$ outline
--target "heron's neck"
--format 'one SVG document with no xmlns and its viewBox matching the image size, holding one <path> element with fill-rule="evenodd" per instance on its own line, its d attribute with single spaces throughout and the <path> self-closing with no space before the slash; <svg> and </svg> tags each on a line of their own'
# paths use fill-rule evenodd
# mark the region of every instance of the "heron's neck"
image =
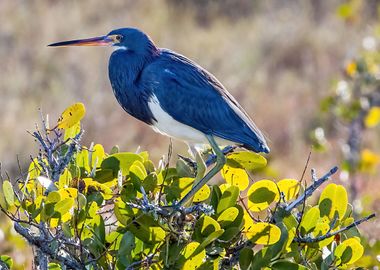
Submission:
<svg viewBox="0 0 380 270">
<path fill-rule="evenodd" d="M 140 55 L 127 50 L 117 50 L 112 53 L 109 63 L 109 76 L 114 94 L 120 105 L 130 114 L 136 118 L 148 124 L 151 124 L 153 120 L 153 116 L 148 107 L 148 102 L 149 94 L 144 92 L 146 91 L 139 83 L 139 79 L 144 67 L 153 61 L 156 55 L 155 53 Z M 147 99 L 143 103 L 142 99 Z"/>
<path fill-rule="evenodd" d="M 148 47 L 144 53 L 131 51 L 127 49 L 119 49 L 114 51 L 111 56 L 109 62 L 109 74 L 111 81 L 118 81 L 125 87 L 136 83 L 144 66 L 150 63 L 158 53 L 158 49 L 153 45 L 153 47 Z"/>
</svg>

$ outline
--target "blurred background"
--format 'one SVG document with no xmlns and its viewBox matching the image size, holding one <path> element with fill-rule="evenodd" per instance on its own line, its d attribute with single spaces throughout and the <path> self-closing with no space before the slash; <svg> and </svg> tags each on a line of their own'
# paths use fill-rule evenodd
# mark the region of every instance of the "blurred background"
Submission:
<svg viewBox="0 0 380 270">
<path fill-rule="evenodd" d="M 19 174 L 17 155 L 23 169 L 30 161 L 30 156 L 37 152 L 34 141 L 27 131 L 32 131 L 40 121 L 38 108 L 49 114 L 52 125 L 68 105 L 80 101 L 86 105 L 87 113 L 83 123 L 85 131 L 84 144 L 89 145 L 92 141 L 103 144 L 108 152 L 116 144 L 124 151 L 135 151 L 139 145 L 144 150 L 149 150 L 155 163 L 167 152 L 169 139 L 155 133 L 148 127 L 126 114 L 115 100 L 108 79 L 108 58 L 113 49 L 97 47 L 53 49 L 45 46 L 50 43 L 63 40 L 104 35 L 114 28 L 137 27 L 149 34 L 158 46 L 169 48 L 189 57 L 214 74 L 238 100 L 268 137 L 272 151 L 269 157 L 270 165 L 267 175 L 276 179 L 301 177 L 310 149 L 314 148 L 309 165 L 322 174 L 334 165 L 342 165 L 344 170 L 333 181 L 345 184 L 352 191 L 354 204 L 365 212 L 378 211 L 380 207 L 379 187 L 380 137 L 375 115 L 373 128 L 362 127 L 356 153 L 350 144 L 351 128 L 358 116 L 350 114 L 355 108 L 366 117 L 369 107 L 353 107 L 362 95 L 349 95 L 359 82 L 364 90 L 377 91 L 380 58 L 377 51 L 380 32 L 379 10 L 380 0 L 359 1 L 270 0 L 264 1 L 242 0 L 197 1 L 174 0 L 137 1 L 131 0 L 62 1 L 48 0 L 31 1 L 23 0 L 0 0 L 0 159 L 3 170 L 14 176 Z M 379 246 L 379 221 L 363 225 L 366 235 L 374 241 L 368 244 Z M 174 153 L 187 153 L 186 145 L 174 141 Z M 357 80 L 362 71 L 375 80 L 372 84 Z M 3 244 L 5 228 L 0 235 L 0 253 L 4 253 L 8 245 Z M 370 69 L 360 70 L 360 60 Z M 343 107 L 348 116 L 340 113 Z M 344 102 L 348 95 L 351 103 Z"/>
</svg>

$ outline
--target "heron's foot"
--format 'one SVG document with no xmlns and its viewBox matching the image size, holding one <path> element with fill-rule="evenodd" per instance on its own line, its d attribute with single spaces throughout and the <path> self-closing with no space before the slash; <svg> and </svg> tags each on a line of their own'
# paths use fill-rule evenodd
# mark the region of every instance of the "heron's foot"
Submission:
<svg viewBox="0 0 380 270">
<path fill-rule="evenodd" d="M 193 178 L 194 176 L 195 178 L 195 183 L 203 178 L 206 172 L 207 168 L 207 167 L 204 161 L 199 152 L 198 153 L 197 151 L 195 156 L 196 160 L 191 159 L 191 158 L 180 155 L 178 155 L 183 164 L 184 163 L 187 168 L 183 168 L 183 167 L 179 169 L 181 171 L 186 175 L 187 174 L 191 174 Z M 178 170 L 178 166 L 182 166 L 177 164 L 177 170 Z"/>
<path fill-rule="evenodd" d="M 178 171 L 178 166 L 184 165 L 184 168 L 182 168 L 185 174 L 190 174 L 192 178 L 196 176 L 197 168 L 198 168 L 197 163 L 196 161 L 188 157 L 183 156 L 179 154 L 178 155 L 179 159 L 177 162 L 177 169 Z M 179 162 L 183 164 L 178 164 Z M 181 168 L 180 169 L 181 171 Z"/>
<path fill-rule="evenodd" d="M 217 156 L 214 154 L 210 154 L 208 158 L 205 163 L 207 167 L 211 165 L 216 162 Z M 238 146 L 233 146 L 229 145 L 222 149 L 222 151 L 225 156 L 230 153 L 234 152 L 234 151 L 237 147 Z"/>
</svg>

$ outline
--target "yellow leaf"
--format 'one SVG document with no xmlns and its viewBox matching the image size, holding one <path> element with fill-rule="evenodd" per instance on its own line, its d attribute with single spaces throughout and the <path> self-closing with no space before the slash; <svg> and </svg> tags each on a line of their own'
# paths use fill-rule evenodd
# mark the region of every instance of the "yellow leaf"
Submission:
<svg viewBox="0 0 380 270">
<path fill-rule="evenodd" d="M 298 181 L 294 179 L 281 179 L 277 184 L 278 187 L 281 193 L 282 192 L 284 195 L 285 202 L 291 200 L 296 197 L 300 189 L 300 185 Z"/>
<path fill-rule="evenodd" d="M 58 120 L 58 128 L 64 129 L 68 129 L 76 124 L 84 117 L 85 113 L 85 107 L 83 103 L 76 103 L 65 109 L 65 110 L 61 115 L 61 116 Z"/>
<path fill-rule="evenodd" d="M 203 248 L 200 252 L 196 253 L 195 252 L 200 245 L 198 242 L 190 242 L 185 248 L 182 253 L 183 257 L 184 257 L 185 261 L 182 267 L 183 270 L 195 270 L 199 268 L 204 262 L 205 256 L 206 258 L 206 253 L 204 249 Z"/>
<path fill-rule="evenodd" d="M 291 245 L 293 241 L 293 240 L 296 235 L 296 227 L 291 228 L 288 232 L 288 238 L 285 243 L 284 248 L 284 249 L 286 252 L 290 252 L 291 250 L 290 244 Z"/>
<path fill-rule="evenodd" d="M 222 193 L 231 186 L 231 185 L 227 183 L 222 183 L 224 184 L 219 185 L 219 188 L 221 192 Z"/>
<path fill-rule="evenodd" d="M 59 189 L 66 188 L 70 185 L 72 178 L 72 176 L 70 172 L 66 167 L 63 172 L 60 176 L 58 183 L 58 187 Z"/>
<path fill-rule="evenodd" d="M 319 206 L 314 206 L 307 211 L 303 217 L 300 225 L 302 234 L 305 235 L 315 228 L 317 221 L 320 217 L 320 211 L 318 207 Z"/>
<path fill-rule="evenodd" d="M 91 178 L 85 178 L 81 180 L 83 180 L 85 185 L 85 192 L 86 194 L 89 190 L 95 190 L 101 192 L 103 195 L 104 199 L 108 199 L 112 198 L 112 190 L 106 185 L 95 181 Z"/>
<path fill-rule="evenodd" d="M 318 222 L 315 227 L 312 234 L 313 234 L 313 237 L 318 237 L 324 235 L 330 230 L 330 226 L 329 223 L 323 222 Z M 330 244 L 334 239 L 334 237 L 330 237 L 318 242 L 318 246 L 321 248 L 322 248 Z"/>
<path fill-rule="evenodd" d="M 222 176 L 226 181 L 228 184 L 237 186 L 241 192 L 242 191 L 244 190 L 248 187 L 249 183 L 249 179 L 247 174 L 245 170 L 240 168 L 236 168 L 226 165 L 225 164 L 221 172 Z"/>
<path fill-rule="evenodd" d="M 350 76 L 354 76 L 357 70 L 357 66 L 355 62 L 351 61 L 353 62 L 348 63 L 346 67 L 346 73 Z"/>
<path fill-rule="evenodd" d="M 66 141 L 72 138 L 73 138 L 80 132 L 81 128 L 80 122 L 77 122 L 77 123 L 73 125 L 73 126 L 69 128 L 64 130 L 64 141 Z"/>
<path fill-rule="evenodd" d="M 229 207 L 231 208 L 228 208 L 221 213 L 218 218 L 217 221 L 223 228 L 227 227 L 234 222 L 238 215 L 239 215 L 239 211 L 238 208 L 234 207 Z"/>
<path fill-rule="evenodd" d="M 374 173 L 376 172 L 376 167 L 380 162 L 380 155 L 377 154 L 368 149 L 364 149 L 361 153 L 361 158 L 359 166 L 361 172 Z"/>
<path fill-rule="evenodd" d="M 320 216 L 322 217 L 327 216 L 332 221 L 337 214 L 338 220 L 342 220 L 346 212 L 348 201 L 348 197 L 346 189 L 341 185 L 337 185 L 332 183 L 326 186 L 326 187 L 322 192 L 320 196 L 319 202 Z"/>
<path fill-rule="evenodd" d="M 246 228 L 245 233 L 248 239 L 254 243 L 264 245 L 271 245 L 279 241 L 281 234 L 281 230 L 275 225 L 269 223 L 261 222 L 257 222 L 259 223 L 254 223 L 248 228 Z"/>
<path fill-rule="evenodd" d="M 200 202 L 205 200 L 209 198 L 210 194 L 210 190 L 209 186 L 205 185 L 194 195 L 193 200 L 193 202 Z"/>
<path fill-rule="evenodd" d="M 13 187 L 10 181 L 6 180 L 3 182 L 2 189 L 2 190 L 4 194 L 5 200 L 9 206 L 13 206 L 15 202 L 15 197 Z"/>
<path fill-rule="evenodd" d="M 103 146 L 101 144 L 97 144 L 93 146 L 92 152 L 90 152 L 91 157 L 90 161 L 91 163 L 91 167 L 100 167 L 101 163 L 105 157 L 106 156 L 105 153 Z"/>
<path fill-rule="evenodd" d="M 344 240 L 340 245 L 338 245 L 334 252 L 334 254 L 337 259 L 337 264 L 347 265 L 355 262 L 362 257 L 363 253 L 364 253 L 364 249 L 359 240 L 355 237 Z"/>
<path fill-rule="evenodd" d="M 374 127 L 380 123 L 380 107 L 376 106 L 376 107 L 371 108 L 368 112 L 364 120 L 365 126 L 369 128 Z"/>
<path fill-rule="evenodd" d="M 251 211 L 255 212 L 259 212 L 266 209 L 273 202 L 278 202 L 280 197 L 277 185 L 273 181 L 269 180 L 261 180 L 254 183 L 250 188 L 247 193 L 248 197 L 248 206 Z"/>
</svg>

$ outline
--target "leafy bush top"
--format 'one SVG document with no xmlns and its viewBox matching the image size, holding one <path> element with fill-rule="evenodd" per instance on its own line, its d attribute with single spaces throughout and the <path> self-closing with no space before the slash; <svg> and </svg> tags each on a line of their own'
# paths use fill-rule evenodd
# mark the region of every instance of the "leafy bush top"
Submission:
<svg viewBox="0 0 380 270">
<path fill-rule="evenodd" d="M 266 166 L 266 158 L 252 152 L 238 151 L 227 154 L 227 163 L 220 172 L 225 182 L 219 185 L 204 186 L 185 207 L 174 209 L 170 206 L 178 201 L 191 189 L 196 178 L 196 164 L 185 158 L 178 158 L 175 168 L 162 161 L 157 168 L 149 158 L 148 152 L 121 152 L 116 146 L 107 154 L 101 144 L 93 144 L 88 148 L 79 144 L 82 133 L 80 121 L 86 111 L 83 105 L 78 103 L 65 110 L 55 127 L 50 130 L 44 120 L 42 132 L 38 130 L 32 134 L 40 145 L 40 151 L 30 164 L 27 176 L 15 182 L 4 180 L 0 186 L 0 208 L 14 223 L 15 230 L 36 248 L 35 263 L 53 269 L 139 269 L 261 269 L 266 267 L 273 269 L 313 269 L 346 268 L 359 260 L 364 252 L 356 226 L 374 215 L 354 222 L 346 190 L 343 186 L 332 183 L 323 188 L 317 204 L 311 204 L 308 197 L 337 171 L 336 167 L 318 179 L 312 170 L 312 184 L 303 187 L 300 180 L 284 179 L 276 181 L 265 179 L 251 182 L 249 175 Z M 12 260 L 6 255 L 0 257 L 0 266 L 11 268 Z M 205 164 L 213 164 L 212 155 Z"/>
</svg>

